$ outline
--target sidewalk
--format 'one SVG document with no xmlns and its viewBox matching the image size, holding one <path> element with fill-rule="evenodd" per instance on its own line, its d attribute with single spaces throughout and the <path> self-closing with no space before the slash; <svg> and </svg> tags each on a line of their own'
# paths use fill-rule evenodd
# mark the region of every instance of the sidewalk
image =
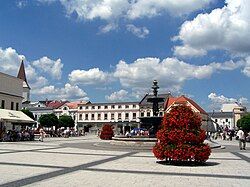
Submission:
<svg viewBox="0 0 250 187">
<path fill-rule="evenodd" d="M 250 155 L 249 148 L 246 152 L 241 151 L 231 152 L 213 152 L 207 162 L 207 166 L 189 167 L 174 166 L 158 164 L 157 161 L 151 152 L 104 150 L 96 149 L 94 144 L 103 142 L 95 136 L 89 136 L 82 137 L 66 138 L 51 138 L 45 139 L 45 142 L 32 142 L 0 143 L 0 186 L 74 186 L 117 186 L 121 187 L 126 186 L 193 186 L 249 186 L 250 182 L 250 166 L 249 161 Z M 225 144 L 236 145 L 237 142 L 222 142 Z M 68 146 L 74 144 L 78 146 Z"/>
</svg>

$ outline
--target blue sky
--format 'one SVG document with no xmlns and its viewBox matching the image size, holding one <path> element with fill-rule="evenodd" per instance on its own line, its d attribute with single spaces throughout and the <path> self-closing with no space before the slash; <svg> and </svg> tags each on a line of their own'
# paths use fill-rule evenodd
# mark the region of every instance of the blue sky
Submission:
<svg viewBox="0 0 250 187">
<path fill-rule="evenodd" d="M 95 102 L 133 101 L 140 100 L 145 93 L 149 92 L 153 79 L 157 79 L 161 88 L 160 92 L 170 92 L 175 96 L 184 94 L 192 98 L 206 110 L 218 109 L 222 103 L 233 102 L 237 101 L 248 106 L 250 89 L 248 86 L 250 74 L 250 33 L 249 14 L 250 2 L 246 0 L 207 0 L 201 1 L 191 0 L 187 1 L 155 0 L 98 0 L 94 1 L 84 0 L 74 0 L 70 1 L 60 0 L 5 0 L 0 2 L 0 71 L 16 76 L 20 62 L 24 58 L 28 79 L 32 89 L 32 100 L 57 99 L 79 100 L 83 99 Z"/>
</svg>

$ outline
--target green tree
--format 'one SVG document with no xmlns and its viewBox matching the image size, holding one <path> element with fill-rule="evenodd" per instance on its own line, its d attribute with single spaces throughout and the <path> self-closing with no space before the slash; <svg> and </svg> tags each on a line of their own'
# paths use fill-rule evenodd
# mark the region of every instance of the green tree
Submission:
<svg viewBox="0 0 250 187">
<path fill-rule="evenodd" d="M 250 131 L 250 114 L 248 114 L 242 117 L 242 118 L 237 121 L 237 127 L 240 128 L 241 128 L 246 131 Z"/>
<path fill-rule="evenodd" d="M 32 119 L 35 120 L 33 113 L 29 110 L 27 109 L 22 109 L 21 111 Z"/>
<path fill-rule="evenodd" d="M 75 125 L 74 121 L 71 116 L 65 115 L 63 115 L 59 117 L 59 126 L 62 127 L 74 127 Z"/>
<path fill-rule="evenodd" d="M 45 127 L 51 127 L 55 126 L 57 130 L 57 128 L 59 123 L 58 119 L 56 115 L 52 113 L 53 114 L 45 114 L 41 115 L 41 117 L 39 119 L 40 124 Z"/>
</svg>

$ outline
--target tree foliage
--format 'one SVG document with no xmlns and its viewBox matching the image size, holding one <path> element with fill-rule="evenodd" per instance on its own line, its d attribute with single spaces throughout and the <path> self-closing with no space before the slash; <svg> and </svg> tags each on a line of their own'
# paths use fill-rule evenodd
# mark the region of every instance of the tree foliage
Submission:
<svg viewBox="0 0 250 187">
<path fill-rule="evenodd" d="M 114 135 L 114 132 L 111 125 L 107 124 L 104 124 L 101 131 L 100 138 L 104 140 L 111 140 Z"/>
<path fill-rule="evenodd" d="M 237 127 L 240 128 L 241 128 L 245 131 L 250 131 L 250 114 L 248 114 L 242 117 L 242 118 L 237 121 Z"/>
<path fill-rule="evenodd" d="M 59 126 L 62 127 L 74 127 L 75 125 L 74 121 L 71 116 L 65 115 L 63 115 L 59 117 Z"/>
<path fill-rule="evenodd" d="M 22 109 L 21 111 L 32 119 L 35 120 L 33 113 L 29 110 L 27 109 Z"/>
<path fill-rule="evenodd" d="M 201 121 L 200 117 L 195 114 L 190 107 L 183 105 L 173 107 L 171 111 L 164 116 L 162 123 L 158 132 L 157 133 L 157 137 L 158 141 L 154 147 L 153 152 L 156 158 L 162 160 L 166 159 L 168 161 L 173 163 L 196 162 L 205 162 L 209 157 L 211 150 L 209 146 L 203 143 L 206 137 L 205 131 L 201 129 Z"/>
<path fill-rule="evenodd" d="M 56 115 L 52 113 L 50 114 L 45 114 L 41 115 L 40 119 L 39 117 L 39 122 L 42 126 L 47 127 L 53 127 L 53 126 L 57 127 L 59 123 L 59 121 Z"/>
</svg>

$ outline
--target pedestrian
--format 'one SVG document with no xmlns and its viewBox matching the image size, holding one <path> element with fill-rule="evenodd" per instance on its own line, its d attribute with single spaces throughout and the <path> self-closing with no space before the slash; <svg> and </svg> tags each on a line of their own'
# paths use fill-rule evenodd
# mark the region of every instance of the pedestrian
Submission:
<svg viewBox="0 0 250 187">
<path fill-rule="evenodd" d="M 237 133 L 237 134 L 239 141 L 239 146 L 240 150 L 243 150 L 241 149 L 246 150 L 246 137 L 244 132 L 241 127 Z"/>
<path fill-rule="evenodd" d="M 40 127 L 39 132 L 40 134 L 39 141 L 43 142 L 45 132 L 42 127 Z"/>
</svg>

